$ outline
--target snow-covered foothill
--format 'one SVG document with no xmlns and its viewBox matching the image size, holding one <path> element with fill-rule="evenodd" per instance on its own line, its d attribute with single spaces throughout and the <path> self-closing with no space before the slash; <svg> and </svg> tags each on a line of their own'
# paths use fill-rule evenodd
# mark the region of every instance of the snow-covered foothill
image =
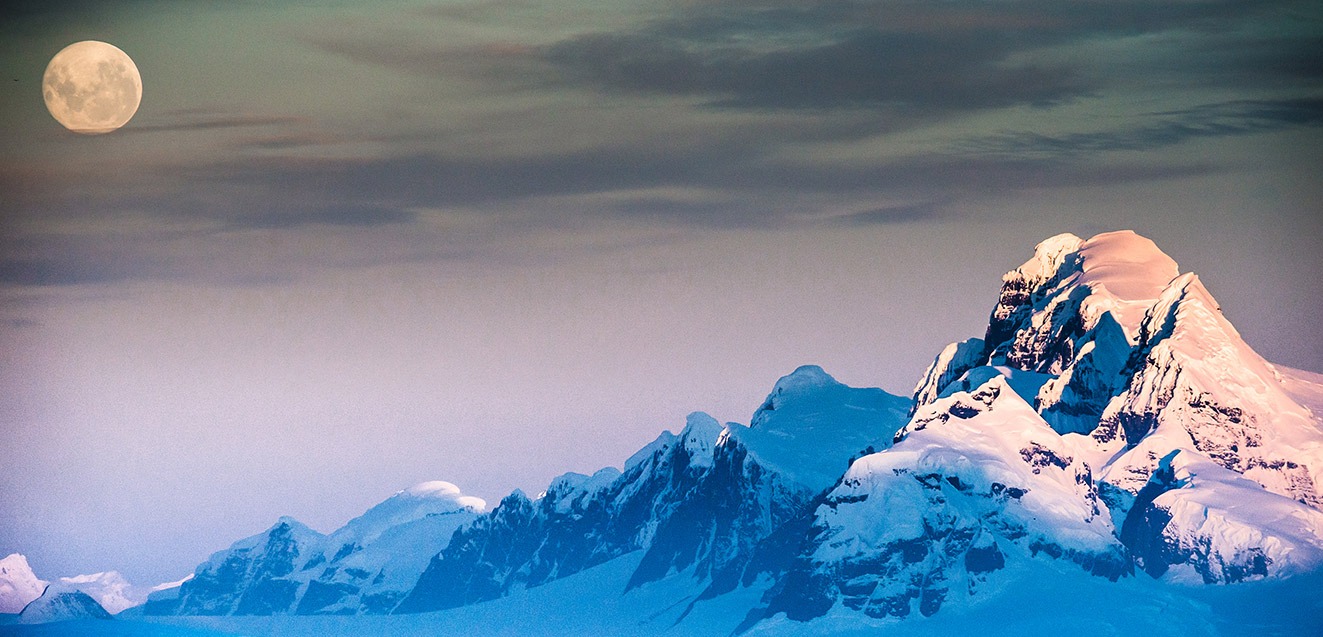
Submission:
<svg viewBox="0 0 1323 637">
<path fill-rule="evenodd" d="M 46 587 L 41 596 L 26 605 L 19 615 L 18 620 L 19 624 L 43 624 L 84 619 L 112 619 L 111 615 L 91 596 L 63 583 L 54 583 Z"/>
</svg>

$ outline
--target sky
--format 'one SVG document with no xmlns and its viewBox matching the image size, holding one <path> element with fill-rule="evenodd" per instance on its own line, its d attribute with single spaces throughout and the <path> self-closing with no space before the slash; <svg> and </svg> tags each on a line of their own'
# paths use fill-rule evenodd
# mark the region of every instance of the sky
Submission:
<svg viewBox="0 0 1323 637">
<path fill-rule="evenodd" d="M 232 2 L 141 1 L 8 3 L 0 20 L 0 544 L 0 554 L 23 552 L 43 578 L 116 569 L 140 585 L 180 579 L 209 555 L 290 515 L 326 533 L 398 490 L 426 480 L 447 480 L 493 504 L 515 487 L 536 494 L 557 474 L 619 464 L 695 409 L 744 424 L 778 378 L 803 364 L 819 364 L 843 382 L 906 394 L 946 343 L 982 334 L 1003 274 L 1029 258 L 1035 243 L 1058 233 L 1135 229 L 1203 279 L 1247 341 L 1271 362 L 1323 372 L 1323 340 L 1318 337 L 1323 199 L 1323 6 L 1314 1 L 1187 1 L 511 0 Z M 45 111 L 40 86 L 46 63 L 64 46 L 87 38 L 113 43 L 135 59 L 145 85 L 138 114 L 120 131 L 95 137 L 68 133 Z"/>
</svg>

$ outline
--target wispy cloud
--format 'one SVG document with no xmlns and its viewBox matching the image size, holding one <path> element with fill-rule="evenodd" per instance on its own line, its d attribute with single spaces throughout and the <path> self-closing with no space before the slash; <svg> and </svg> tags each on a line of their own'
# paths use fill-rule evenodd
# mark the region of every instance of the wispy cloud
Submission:
<svg viewBox="0 0 1323 637">
<path fill-rule="evenodd" d="M 200 113 L 171 113 L 120 129 L 127 134 L 146 133 L 169 131 L 209 130 L 214 129 L 261 127 L 296 124 L 306 122 L 306 118 L 289 116 Z"/>
<path fill-rule="evenodd" d="M 1323 98 L 1301 98 L 1284 100 L 1242 100 L 1203 105 L 1187 109 L 1149 114 L 1141 125 L 1125 129 L 1052 135 L 1030 131 L 1006 132 L 970 140 L 961 144 L 959 150 L 979 154 L 1070 157 L 1109 151 L 1139 151 L 1167 147 L 1194 139 L 1233 136 L 1323 125 Z"/>
</svg>

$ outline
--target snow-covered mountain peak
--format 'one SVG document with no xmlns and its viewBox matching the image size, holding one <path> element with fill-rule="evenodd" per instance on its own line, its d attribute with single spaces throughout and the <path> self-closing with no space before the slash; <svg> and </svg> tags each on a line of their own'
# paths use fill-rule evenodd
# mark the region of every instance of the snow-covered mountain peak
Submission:
<svg viewBox="0 0 1323 637">
<path fill-rule="evenodd" d="M 118 571 L 110 571 L 59 578 L 58 583 L 66 588 L 75 589 L 87 594 L 97 601 L 105 610 L 112 614 L 117 614 L 124 610 L 143 603 L 151 589 L 132 585 Z"/>
<path fill-rule="evenodd" d="M 814 404 L 831 401 L 833 396 L 844 390 L 849 391 L 849 387 L 839 382 L 817 365 L 804 365 L 778 380 L 767 397 L 755 412 L 750 421 L 750 426 L 754 428 L 767 427 L 771 422 L 779 420 L 785 422 L 794 419 L 780 418 L 780 412 L 787 409 L 810 410 L 815 409 Z"/>
<path fill-rule="evenodd" d="M 364 546 L 377 540 L 383 533 L 397 526 L 433 515 L 449 514 L 465 511 L 480 513 L 486 510 L 486 501 L 480 498 L 464 495 L 458 486 L 444 481 L 427 481 L 398 492 L 349 522 L 329 536 L 329 550 L 339 552 L 343 546 Z"/>
<path fill-rule="evenodd" d="M 1108 450 L 1123 442 L 1127 450 L 1108 467 L 1105 480 L 1135 494 L 1149 474 L 1158 470 L 1157 459 L 1173 448 L 1188 447 L 1229 470 L 1243 474 L 1273 492 L 1319 508 L 1323 503 L 1318 494 L 1323 490 L 1323 456 L 1318 418 L 1288 393 L 1283 376 L 1244 342 L 1196 275 L 1184 274 L 1171 281 L 1147 314 L 1126 372 L 1129 379 L 1123 390 L 1110 400 L 1092 437 Z"/>
<path fill-rule="evenodd" d="M 11 572 L 11 569 L 17 569 L 21 572 L 31 573 L 32 571 L 25 555 L 18 553 L 13 553 L 0 559 L 0 574 L 7 574 Z"/>
<path fill-rule="evenodd" d="M 1098 234 L 1081 244 L 1078 251 L 1080 259 L 1081 282 L 1096 290 L 1104 288 L 1112 295 L 1123 301 L 1139 301 L 1150 300 L 1158 296 L 1171 280 L 1179 274 L 1178 264 L 1152 241 L 1129 230 Z"/>
<path fill-rule="evenodd" d="M 773 389 L 773 393 L 795 393 L 812 390 L 821 387 L 842 385 L 819 365 L 803 365 L 778 380 Z"/>
<path fill-rule="evenodd" d="M 267 529 L 268 533 L 272 531 L 280 530 L 284 527 L 289 527 L 291 533 L 307 533 L 321 535 L 321 534 L 301 522 L 292 516 L 282 515 L 277 520 L 272 526 Z"/>
<path fill-rule="evenodd" d="M 710 467 L 714 460 L 714 452 L 717 441 L 722 435 L 725 429 L 720 423 L 711 416 L 703 412 L 693 412 L 687 418 L 686 425 L 680 436 L 683 445 L 689 456 L 691 465 L 698 467 Z"/>
<path fill-rule="evenodd" d="M 451 483 L 438 480 L 421 482 L 397 493 L 415 497 L 440 497 L 457 496 L 461 494 L 459 487 Z"/>
<path fill-rule="evenodd" d="M 996 586 L 993 573 L 1042 554 L 1073 563 L 1088 572 L 1115 579 L 1129 571 L 1128 562 L 1093 485 L 1091 468 L 1012 388 L 1003 376 L 993 376 L 972 392 L 958 392 L 921 409 L 890 449 L 857 458 L 817 510 L 802 552 L 785 578 L 765 598 L 764 618 L 784 612 L 793 619 L 811 619 L 842 605 L 875 617 L 907 617 L 913 614 L 932 615 L 945 604 Z"/>
<path fill-rule="evenodd" d="M 486 502 L 481 498 L 465 495 L 459 487 L 452 483 L 438 480 L 420 483 L 397 493 L 389 499 L 369 510 L 369 513 L 394 501 L 404 502 L 412 501 L 411 506 L 428 508 L 430 512 L 445 512 L 461 508 L 472 510 L 479 513 L 486 510 Z"/>
<path fill-rule="evenodd" d="M 754 415 L 749 426 L 731 425 L 728 435 L 733 438 L 765 467 L 775 469 L 784 476 L 816 493 L 830 486 L 845 468 L 844 461 L 870 447 L 874 450 L 888 447 L 892 435 L 904 421 L 911 402 L 876 388 L 856 388 L 840 383 L 818 366 L 806 365 L 780 379 Z"/>
<path fill-rule="evenodd" d="M 546 489 L 537 499 L 551 498 L 556 504 L 556 509 L 563 513 L 581 505 L 596 494 L 610 487 L 621 475 L 621 471 L 613 467 L 606 467 L 589 476 L 580 473 L 568 472 L 553 479 Z"/>
<path fill-rule="evenodd" d="M 1002 435 L 1008 423 L 1042 425 L 1046 426 L 1031 405 L 1013 389 L 1008 379 L 1001 375 L 992 375 L 974 390 L 966 392 L 956 392 L 919 409 L 911 420 L 895 434 L 894 441 L 897 445 L 915 433 L 936 426 L 946 426 L 953 422 L 980 420 L 982 424 L 969 426 L 975 435 Z M 985 420 L 980 417 L 995 411 L 995 416 Z"/>
<path fill-rule="evenodd" d="M 48 583 L 38 578 L 32 570 L 25 556 L 17 552 L 0 559 L 0 613 L 18 613 L 29 603 L 40 596 Z"/>
<path fill-rule="evenodd" d="M 668 430 L 664 430 L 653 441 L 636 452 L 627 459 L 624 464 L 624 470 L 627 472 L 634 467 L 649 460 L 670 449 L 675 443 L 677 438 L 675 434 Z"/>
<path fill-rule="evenodd" d="M 1072 263 L 1073 257 L 1084 241 L 1079 237 L 1071 233 L 1063 233 L 1049 238 L 1035 245 L 1034 257 L 1003 277 L 1003 281 L 1015 278 L 1022 278 L 1033 281 L 1041 282 L 1057 276 L 1064 265 Z"/>
<path fill-rule="evenodd" d="M 1186 273 L 1175 278 L 1166 286 L 1148 312 L 1141 328 L 1141 346 L 1152 348 L 1162 341 L 1167 341 L 1170 346 L 1179 348 L 1186 354 L 1200 359 L 1215 350 L 1231 348 L 1242 363 L 1251 364 L 1254 372 L 1263 375 L 1272 375 L 1262 358 L 1244 343 L 1238 331 L 1223 315 L 1219 304 L 1194 273 Z"/>
</svg>

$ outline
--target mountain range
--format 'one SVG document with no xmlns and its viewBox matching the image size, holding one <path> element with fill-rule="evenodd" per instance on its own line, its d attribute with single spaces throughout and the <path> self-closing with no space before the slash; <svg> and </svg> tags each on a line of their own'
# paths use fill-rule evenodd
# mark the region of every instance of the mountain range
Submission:
<svg viewBox="0 0 1323 637">
<path fill-rule="evenodd" d="M 616 468 L 560 476 L 533 498 L 517 490 L 492 507 L 442 481 L 403 490 L 328 535 L 288 518 L 209 557 L 186 582 L 156 592 L 127 616 L 385 615 L 435 614 L 544 590 L 581 591 L 565 582 L 593 581 L 594 593 L 641 599 L 665 589 L 664 604 L 636 610 L 637 621 L 617 632 L 778 633 L 800 625 L 835 626 L 838 621 L 904 622 L 1013 601 L 1012 591 L 1031 582 L 1065 578 L 1095 591 L 1143 580 L 1176 590 L 1314 581 L 1323 561 L 1323 376 L 1267 363 L 1245 343 L 1204 285 L 1144 237 L 1124 230 L 1083 239 L 1066 233 L 1039 243 L 1031 259 L 1005 275 L 985 333 L 944 347 L 908 397 L 843 385 L 818 366 L 802 366 L 779 380 L 745 426 L 691 413 L 678 433 L 664 432 Z"/>
</svg>

